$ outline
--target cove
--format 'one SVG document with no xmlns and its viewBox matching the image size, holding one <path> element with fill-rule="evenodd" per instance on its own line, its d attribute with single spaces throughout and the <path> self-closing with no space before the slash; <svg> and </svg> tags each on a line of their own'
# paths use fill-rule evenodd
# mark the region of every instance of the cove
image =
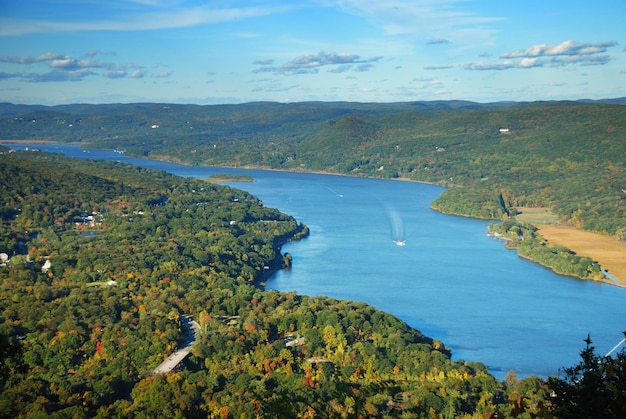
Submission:
<svg viewBox="0 0 626 419">
<path fill-rule="evenodd" d="M 118 160 L 187 177 L 206 177 L 215 174 L 251 175 L 256 182 L 232 182 L 228 184 L 247 191 L 263 200 L 266 206 L 275 207 L 309 226 L 311 234 L 307 239 L 282 246 L 284 251 L 293 255 L 293 269 L 280 271 L 267 281 L 266 288 L 306 295 L 319 295 L 365 302 L 400 318 L 426 335 L 441 341 L 452 349 L 453 358 L 485 363 L 497 378 L 502 379 L 509 370 L 515 370 L 520 377 L 534 375 L 545 377 L 558 374 L 559 368 L 576 365 L 588 333 L 599 354 L 604 356 L 623 336 L 621 332 L 626 329 L 626 289 L 561 276 L 521 258 L 486 233 L 487 221 L 444 215 L 431 210 L 430 203 L 444 190 L 437 186 L 408 182 L 285 172 L 184 166 L 163 162 L 126 158 L 112 151 L 83 151 L 75 145 L 10 145 L 16 149 L 27 147 L 84 158 Z M 405 246 L 397 246 L 396 241 L 404 241 Z"/>
</svg>

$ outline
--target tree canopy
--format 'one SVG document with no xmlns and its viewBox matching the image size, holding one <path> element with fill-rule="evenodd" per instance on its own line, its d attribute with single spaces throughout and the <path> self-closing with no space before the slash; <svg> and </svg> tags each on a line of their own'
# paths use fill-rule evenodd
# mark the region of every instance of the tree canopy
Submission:
<svg viewBox="0 0 626 419">
<path fill-rule="evenodd" d="M 449 350 L 440 341 L 433 340 L 396 318 L 362 303 L 263 290 L 261 281 L 266 268 L 282 265 L 279 244 L 307 235 L 306 227 L 241 190 L 120 164 L 71 159 L 48 153 L 19 152 L 0 155 L 3 174 L 1 252 L 8 256 L 0 268 L 0 416 L 107 417 L 165 416 L 170 417 L 430 417 L 510 414 L 515 410 L 507 395 L 524 383 L 534 390 L 530 396 L 535 402 L 546 398 L 545 384 L 536 377 L 499 383 L 480 362 L 452 361 Z M 182 314 L 194 317 L 202 330 L 181 372 L 152 376 L 153 369 L 185 339 L 178 320 Z M 523 406 L 524 411 L 535 409 L 534 404 Z"/>
</svg>

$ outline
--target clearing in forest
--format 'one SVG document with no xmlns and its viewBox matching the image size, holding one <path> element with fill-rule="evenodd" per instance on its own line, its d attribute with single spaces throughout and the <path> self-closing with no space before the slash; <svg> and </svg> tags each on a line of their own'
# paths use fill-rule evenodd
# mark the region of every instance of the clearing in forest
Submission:
<svg viewBox="0 0 626 419">
<path fill-rule="evenodd" d="M 519 208 L 520 214 L 515 217 L 521 221 L 535 225 L 538 229 L 539 234 L 551 243 L 566 247 L 581 256 L 587 256 L 598 262 L 603 269 L 620 282 L 622 286 L 626 286 L 626 243 L 620 241 L 611 237 L 597 233 L 586 231 L 563 225 L 556 224 L 558 217 L 545 208 Z"/>
</svg>

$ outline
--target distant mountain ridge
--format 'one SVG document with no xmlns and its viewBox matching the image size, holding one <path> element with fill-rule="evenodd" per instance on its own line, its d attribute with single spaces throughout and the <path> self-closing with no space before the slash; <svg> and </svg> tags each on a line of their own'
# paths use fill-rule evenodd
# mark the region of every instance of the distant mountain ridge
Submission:
<svg viewBox="0 0 626 419">
<path fill-rule="evenodd" d="M 323 105 L 360 108 L 362 105 L 367 106 L 396 107 L 409 106 L 436 109 L 488 108 L 534 103 L 554 103 L 565 102 L 594 103 L 626 105 L 626 96 L 617 98 L 540 101 L 529 102 L 525 101 L 478 102 L 463 100 L 443 100 L 378 103 L 354 102 L 294 102 L 289 104 L 280 102 L 247 102 L 239 104 L 222 104 L 210 105 L 180 104 L 161 102 L 120 103 L 100 104 L 81 103 L 57 105 L 15 104 L 8 102 L 0 102 L 0 117 L 22 115 L 29 112 L 44 111 L 55 111 L 78 115 L 126 113 L 130 111 L 149 111 L 160 106 L 177 106 L 207 108 L 213 108 L 222 107 L 227 109 L 231 108 L 269 104 L 282 105 L 305 104 Z"/>
</svg>

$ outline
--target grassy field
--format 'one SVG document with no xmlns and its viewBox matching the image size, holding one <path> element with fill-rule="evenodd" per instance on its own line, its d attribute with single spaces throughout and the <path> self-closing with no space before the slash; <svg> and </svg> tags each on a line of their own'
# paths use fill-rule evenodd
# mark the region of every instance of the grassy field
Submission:
<svg viewBox="0 0 626 419">
<path fill-rule="evenodd" d="M 624 286 L 626 286 L 626 243 L 601 234 L 577 229 L 572 227 L 557 224 L 558 217 L 544 208 L 519 208 L 520 214 L 515 217 L 521 221 L 535 225 L 539 229 L 539 234 L 551 243 L 566 247 L 580 255 L 589 257 L 598 262 L 603 269 L 607 271 Z"/>
<path fill-rule="evenodd" d="M 555 223 L 559 217 L 552 213 L 546 208 L 532 207 L 520 207 L 522 208 L 517 208 L 518 214 L 516 217 L 519 221 L 535 225 L 536 226 Z"/>
</svg>

